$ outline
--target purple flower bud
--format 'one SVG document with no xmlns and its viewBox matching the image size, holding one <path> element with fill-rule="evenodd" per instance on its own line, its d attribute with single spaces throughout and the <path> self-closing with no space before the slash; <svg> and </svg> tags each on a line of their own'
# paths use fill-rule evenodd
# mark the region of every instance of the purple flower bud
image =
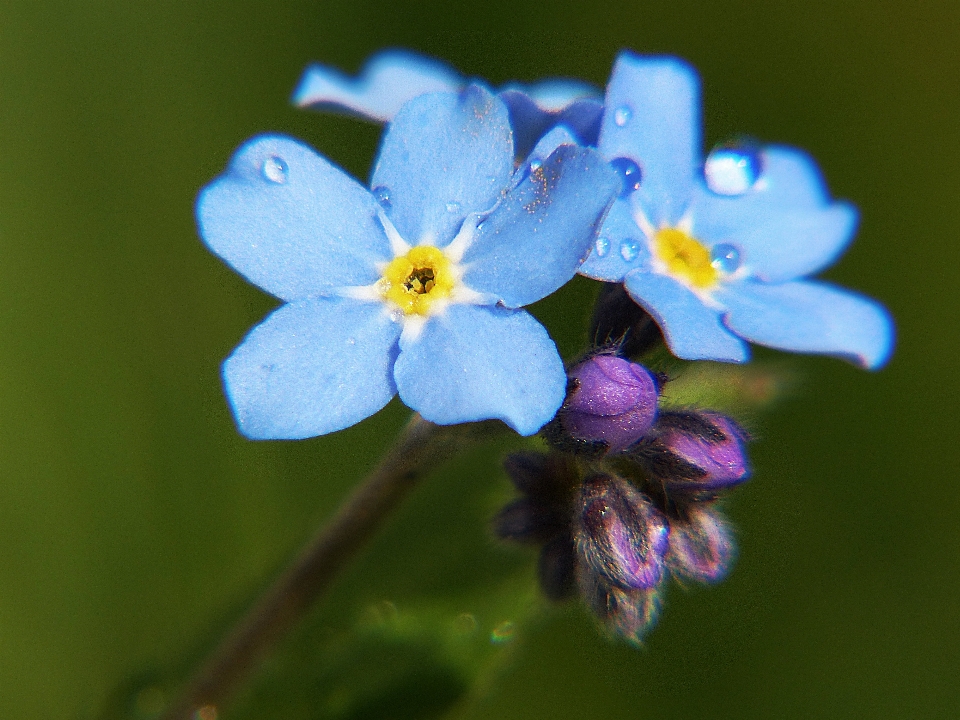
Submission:
<svg viewBox="0 0 960 720">
<path fill-rule="evenodd" d="M 606 443 L 609 452 L 615 453 L 624 450 L 645 435 L 651 427 L 656 417 L 658 391 L 655 379 L 644 367 L 615 356 L 597 355 L 574 367 L 568 374 L 576 387 L 568 397 L 560 413 L 563 428 L 577 440 Z"/>
<path fill-rule="evenodd" d="M 661 414 L 654 431 L 655 439 L 638 449 L 637 456 L 644 461 L 651 473 L 664 482 L 669 490 L 715 492 L 741 483 L 750 476 L 745 447 L 746 434 L 733 419 L 721 414 L 710 412 L 672 412 Z"/>
<path fill-rule="evenodd" d="M 687 510 L 687 517 L 682 520 L 672 521 L 669 534 L 669 549 L 666 556 L 667 567 L 679 579 L 686 579 L 703 583 L 712 583 L 723 579 L 732 565 L 735 555 L 735 545 L 729 527 L 720 511 L 710 506 L 694 504 Z"/>
<path fill-rule="evenodd" d="M 597 475 L 584 481 L 578 501 L 575 532 L 577 553 L 581 561 L 588 570 L 604 578 L 610 583 L 624 589 L 649 588 L 659 583 L 663 572 L 663 556 L 667 549 L 668 522 L 645 496 L 621 478 L 608 475 Z"/>
<path fill-rule="evenodd" d="M 581 592 L 586 602 L 612 635 L 619 637 L 633 644 L 640 644 L 646 633 L 653 627 L 659 615 L 662 603 L 661 593 L 658 588 L 626 590 L 605 582 L 603 578 L 582 570 L 578 579 Z"/>
</svg>

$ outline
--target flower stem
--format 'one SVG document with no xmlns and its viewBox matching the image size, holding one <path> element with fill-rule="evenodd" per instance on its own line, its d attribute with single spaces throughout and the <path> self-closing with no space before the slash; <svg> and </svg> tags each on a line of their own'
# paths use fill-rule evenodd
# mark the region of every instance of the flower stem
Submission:
<svg viewBox="0 0 960 720">
<path fill-rule="evenodd" d="M 236 623 L 202 664 L 163 716 L 163 720 L 189 720 L 216 716 L 217 710 L 258 666 L 284 634 L 293 627 L 322 595 L 346 564 L 375 533 L 416 484 L 442 461 L 464 446 L 464 441 L 476 434 L 477 425 L 437 426 L 414 414 L 379 464 L 351 493 L 328 522 L 324 524 L 289 566 L 259 598 L 245 616 Z"/>
</svg>

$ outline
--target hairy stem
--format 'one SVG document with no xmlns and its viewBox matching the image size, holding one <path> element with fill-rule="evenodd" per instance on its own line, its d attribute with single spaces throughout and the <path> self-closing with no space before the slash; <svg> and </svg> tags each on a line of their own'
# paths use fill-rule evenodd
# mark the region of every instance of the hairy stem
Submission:
<svg viewBox="0 0 960 720">
<path fill-rule="evenodd" d="M 260 597 L 245 616 L 238 621 L 203 663 L 164 715 L 162 720 L 193 720 L 216 716 L 217 710 L 259 665 L 275 645 L 307 612 L 366 541 L 372 537 L 420 479 L 476 434 L 476 426 L 436 426 L 415 414 L 375 469 L 352 491 L 329 521 L 321 527 L 290 565 Z"/>
</svg>

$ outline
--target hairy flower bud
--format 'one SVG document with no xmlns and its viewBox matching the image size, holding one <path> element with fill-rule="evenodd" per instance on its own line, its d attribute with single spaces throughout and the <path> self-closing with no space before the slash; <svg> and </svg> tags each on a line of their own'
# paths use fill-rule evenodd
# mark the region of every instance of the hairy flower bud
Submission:
<svg viewBox="0 0 960 720">
<path fill-rule="evenodd" d="M 679 579 L 688 579 L 696 582 L 711 583 L 721 580 L 728 573 L 735 557 L 735 545 L 728 525 L 720 510 L 708 505 L 693 504 L 686 510 L 686 517 L 681 520 L 670 520 L 669 549 L 666 556 L 666 566 Z"/>
<path fill-rule="evenodd" d="M 662 413 L 652 434 L 654 438 L 637 449 L 636 453 L 651 473 L 664 483 L 668 490 L 711 493 L 739 484 L 750 476 L 745 447 L 746 434 L 735 421 L 724 415 L 712 412 L 672 412 Z"/>
<path fill-rule="evenodd" d="M 580 591 L 589 606 L 611 634 L 634 644 L 640 644 L 643 638 L 655 623 L 659 615 L 662 603 L 660 588 L 624 589 L 606 582 L 604 578 L 582 570 L 579 576 Z"/>
<path fill-rule="evenodd" d="M 575 387 L 568 396 L 559 416 L 564 430 L 575 439 L 588 442 L 603 442 L 609 452 L 620 452 L 636 442 L 648 432 L 656 418 L 658 390 L 654 376 L 642 366 L 615 356 L 599 355 L 589 358 L 572 369 L 568 374 Z"/>
<path fill-rule="evenodd" d="M 608 475 L 597 475 L 584 481 L 578 501 L 578 510 L 575 520 L 575 533 L 577 553 L 582 563 L 592 572 L 603 577 L 612 584 L 624 589 L 649 588 L 658 584 L 662 578 L 664 554 L 667 548 L 668 523 L 665 517 L 651 503 L 647 497 L 621 478 Z"/>
</svg>

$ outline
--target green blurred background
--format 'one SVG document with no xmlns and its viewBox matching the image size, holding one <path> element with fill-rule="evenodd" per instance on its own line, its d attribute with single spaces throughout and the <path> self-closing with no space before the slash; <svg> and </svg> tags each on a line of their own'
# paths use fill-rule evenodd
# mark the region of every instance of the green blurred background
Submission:
<svg viewBox="0 0 960 720">
<path fill-rule="evenodd" d="M 430 478 L 222 718 L 820 718 L 960 718 L 960 511 L 956 367 L 960 253 L 960 5 L 953 0 L 910 2 L 825 0 L 592 2 L 295 1 L 0 0 L 0 718 L 153 718 L 190 667 L 380 454 L 407 415 L 397 404 L 349 431 L 304 442 L 251 443 L 237 436 L 221 394 L 217 366 L 234 345 L 275 303 L 208 254 L 197 238 L 191 210 L 197 190 L 223 168 L 233 149 L 251 134 L 274 129 L 302 138 L 358 176 L 365 177 L 377 143 L 378 129 L 357 121 L 296 110 L 287 101 L 306 63 L 318 60 L 352 72 L 376 49 L 396 45 L 434 54 L 493 83 L 568 74 L 603 84 L 618 49 L 681 54 L 703 73 L 707 144 L 741 133 L 806 147 L 819 160 L 834 194 L 854 201 L 863 211 L 859 240 L 827 277 L 883 299 L 898 320 L 899 346 L 889 367 L 872 375 L 830 358 L 795 358 L 798 392 L 753 419 L 755 477 L 728 506 L 740 536 L 740 561 L 728 581 L 714 588 L 671 591 L 662 620 L 642 651 L 610 643 L 577 605 L 551 609 L 536 597 L 532 554 L 492 542 L 487 519 L 512 492 L 497 465 L 509 442 L 470 454 Z M 592 286 L 582 279 L 536 308 L 566 354 L 578 351 Z"/>
</svg>

